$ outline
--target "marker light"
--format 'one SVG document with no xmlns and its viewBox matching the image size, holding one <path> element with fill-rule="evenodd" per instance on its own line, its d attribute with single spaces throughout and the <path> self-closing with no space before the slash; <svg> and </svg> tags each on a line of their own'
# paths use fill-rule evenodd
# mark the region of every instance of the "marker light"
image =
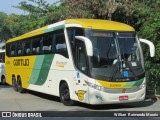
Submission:
<svg viewBox="0 0 160 120">
<path fill-rule="evenodd" d="M 142 90 L 142 88 L 146 87 L 146 83 L 143 83 L 139 86 Z"/>
</svg>

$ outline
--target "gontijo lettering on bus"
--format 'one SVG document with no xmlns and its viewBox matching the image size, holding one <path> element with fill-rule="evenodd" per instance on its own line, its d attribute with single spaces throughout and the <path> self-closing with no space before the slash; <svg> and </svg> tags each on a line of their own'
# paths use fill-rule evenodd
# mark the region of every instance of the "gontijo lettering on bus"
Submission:
<svg viewBox="0 0 160 120">
<path fill-rule="evenodd" d="M 14 59 L 13 61 L 13 65 L 16 66 L 29 66 L 29 59 Z"/>
</svg>

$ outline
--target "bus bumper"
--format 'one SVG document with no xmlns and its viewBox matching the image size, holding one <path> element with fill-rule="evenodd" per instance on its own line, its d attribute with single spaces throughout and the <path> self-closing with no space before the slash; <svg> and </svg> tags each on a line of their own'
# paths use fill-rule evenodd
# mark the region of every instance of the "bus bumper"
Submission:
<svg viewBox="0 0 160 120">
<path fill-rule="evenodd" d="M 121 103 L 125 103 L 134 102 L 143 101 L 145 99 L 146 89 L 147 88 L 143 88 L 138 91 L 131 93 L 119 93 L 117 94 L 113 93 L 115 94 L 108 93 L 94 89 L 90 87 L 89 88 L 89 103 L 92 104 L 96 105 L 97 104 L 108 104 Z M 129 99 L 120 99 L 121 97 L 124 98 L 122 97 L 126 97 Z"/>
</svg>

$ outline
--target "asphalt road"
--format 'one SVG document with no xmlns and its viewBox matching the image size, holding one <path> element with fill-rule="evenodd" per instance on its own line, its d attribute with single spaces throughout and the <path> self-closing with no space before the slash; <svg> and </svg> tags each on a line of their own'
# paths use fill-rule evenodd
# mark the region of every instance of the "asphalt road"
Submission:
<svg viewBox="0 0 160 120">
<path fill-rule="evenodd" d="M 15 92 L 11 86 L 5 85 L 0 85 L 0 111 L 160 111 L 160 100 L 150 99 L 146 99 L 145 101 L 141 102 L 132 103 L 122 104 L 101 105 L 92 106 L 90 105 L 79 103 L 78 103 L 74 106 L 65 106 L 61 103 L 59 98 L 57 97 L 52 96 L 36 92 L 30 91 L 29 91 L 26 93 L 21 94 L 17 92 Z"/>
<path fill-rule="evenodd" d="M 103 105 L 99 105 L 93 106 L 85 104 L 79 103 L 78 103 L 74 106 L 65 106 L 61 103 L 59 98 L 57 97 L 52 96 L 36 92 L 30 91 L 27 92 L 22 94 L 19 93 L 14 91 L 12 87 L 7 85 L 0 85 L 0 112 L 6 111 L 19 112 L 23 112 L 27 111 L 32 112 L 42 112 L 44 111 L 51 112 L 52 116 L 45 117 L 39 118 L 22 118 L 16 117 L 15 119 L 12 115 L 12 118 L 3 118 L 5 117 L 0 118 L 2 120 L 11 120 L 9 119 L 18 120 L 31 120 L 35 119 L 40 120 L 69 120 L 104 120 L 108 119 L 117 120 L 121 119 L 126 120 L 149 120 L 154 119 L 152 120 L 157 120 L 160 118 L 158 117 L 110 117 L 106 115 L 105 114 L 110 114 L 107 112 L 115 113 L 131 112 L 136 112 L 140 111 L 145 112 L 151 111 L 153 113 L 157 113 L 157 111 L 160 111 L 160 100 L 150 99 L 146 99 L 145 101 L 141 102 L 123 104 Z M 105 117 L 98 115 L 93 117 L 93 115 L 97 114 L 98 113 L 105 113 L 101 115 L 105 115 Z M 86 113 L 85 115 L 82 113 Z"/>
</svg>

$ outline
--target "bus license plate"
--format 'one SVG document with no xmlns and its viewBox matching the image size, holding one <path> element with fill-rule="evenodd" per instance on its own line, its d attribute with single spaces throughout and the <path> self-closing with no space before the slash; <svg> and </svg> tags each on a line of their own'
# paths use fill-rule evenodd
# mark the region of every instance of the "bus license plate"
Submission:
<svg viewBox="0 0 160 120">
<path fill-rule="evenodd" d="M 119 100 L 121 101 L 126 100 L 128 100 L 128 96 L 119 96 Z"/>
</svg>

